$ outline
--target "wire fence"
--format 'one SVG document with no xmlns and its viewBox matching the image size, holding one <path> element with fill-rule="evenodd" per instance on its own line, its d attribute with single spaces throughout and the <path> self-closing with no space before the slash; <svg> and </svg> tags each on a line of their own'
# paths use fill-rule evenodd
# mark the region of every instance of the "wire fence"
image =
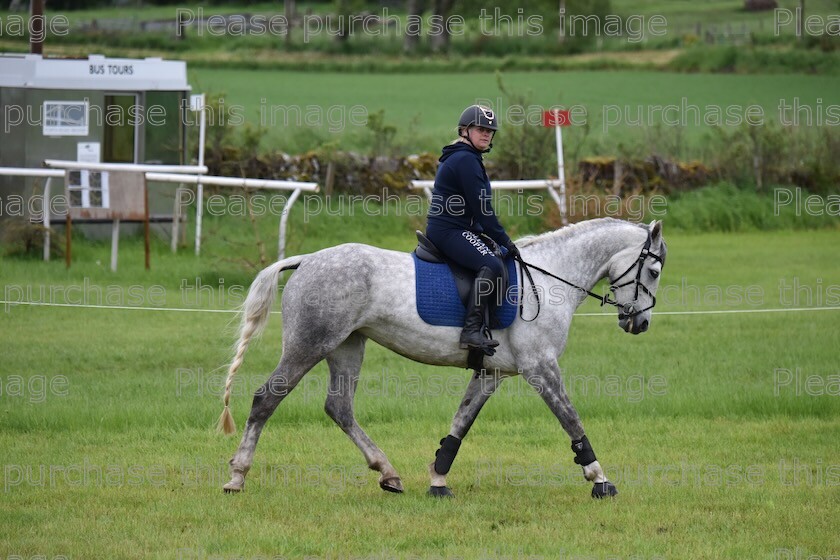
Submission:
<svg viewBox="0 0 840 560">
<path fill-rule="evenodd" d="M 129 306 L 60 303 L 0 300 L 0 304 L 7 309 L 16 306 L 69 308 L 143 311 L 189 313 L 213 313 L 232 314 L 239 313 L 239 309 L 176 308 L 164 307 Z M 747 314 L 805 312 L 834 311 L 840 311 L 840 306 L 824 306 L 822 307 L 769 308 L 755 309 L 731 309 L 675 311 L 655 311 L 654 315 L 671 316 L 688 316 L 734 314 Z M 615 317 L 616 313 L 575 313 L 576 317 Z M 281 315 L 281 311 L 273 311 L 273 315 Z"/>
</svg>

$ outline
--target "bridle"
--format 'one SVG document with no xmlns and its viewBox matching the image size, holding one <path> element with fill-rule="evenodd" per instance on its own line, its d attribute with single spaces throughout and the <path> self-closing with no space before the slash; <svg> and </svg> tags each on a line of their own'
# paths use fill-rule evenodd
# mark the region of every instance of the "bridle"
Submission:
<svg viewBox="0 0 840 560">
<path fill-rule="evenodd" d="M 664 265 L 663 257 L 650 251 L 652 239 L 649 231 L 646 241 L 637 259 L 621 274 L 611 282 L 609 289 L 614 294 L 618 289 L 635 283 L 635 292 L 633 302 L 620 304 L 608 295 L 600 296 L 591 291 L 577 285 L 535 265 L 526 262 L 520 256 L 517 260 L 530 283 L 532 291 L 537 300 L 537 311 L 534 317 L 526 320 L 523 315 L 524 311 L 524 281 L 520 291 L 519 311 L 520 317 L 527 322 L 534 321 L 540 313 L 541 305 L 538 292 L 529 269 L 535 270 L 564 283 L 600 301 L 602 306 L 611 305 L 617 308 L 619 319 L 631 318 L 651 309 L 656 305 L 656 299 L 654 295 L 641 280 L 644 262 L 649 258 Z M 640 290 L 651 297 L 651 305 L 639 310 L 634 307 L 638 300 Z M 635 277 L 621 284 L 615 284 L 630 274 L 636 269 Z"/>
<path fill-rule="evenodd" d="M 614 293 L 618 289 L 631 284 L 635 284 L 634 299 L 632 303 L 628 303 L 621 306 L 615 301 L 605 301 L 602 303 L 609 303 L 617 307 L 622 307 L 619 311 L 619 318 L 621 319 L 634 317 L 654 307 L 656 303 L 655 295 L 641 281 L 641 276 L 645 259 L 650 258 L 664 265 L 662 257 L 649 251 L 652 240 L 649 231 L 647 238 L 637 260 L 610 284 L 610 291 Z M 640 288 L 645 293 L 651 297 L 651 304 L 643 309 L 636 311 L 634 305 L 638 300 Z M 616 285 L 614 284 L 632 272 L 631 271 L 636 267 L 636 273 L 635 278 L 624 283 Z"/>
</svg>

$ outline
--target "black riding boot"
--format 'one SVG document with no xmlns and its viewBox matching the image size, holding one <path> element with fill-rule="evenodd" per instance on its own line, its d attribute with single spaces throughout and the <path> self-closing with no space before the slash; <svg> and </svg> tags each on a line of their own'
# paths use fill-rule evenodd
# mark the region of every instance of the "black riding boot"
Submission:
<svg viewBox="0 0 840 560">
<path fill-rule="evenodd" d="M 485 337 L 483 332 L 485 313 L 485 309 L 492 305 L 494 300 L 497 282 L 496 275 L 492 273 L 490 267 L 482 267 L 478 272 L 475 279 L 473 289 L 468 302 L 465 324 L 460 337 L 460 348 L 465 349 L 469 348 L 486 349 L 491 349 L 498 346 L 499 342 Z"/>
</svg>

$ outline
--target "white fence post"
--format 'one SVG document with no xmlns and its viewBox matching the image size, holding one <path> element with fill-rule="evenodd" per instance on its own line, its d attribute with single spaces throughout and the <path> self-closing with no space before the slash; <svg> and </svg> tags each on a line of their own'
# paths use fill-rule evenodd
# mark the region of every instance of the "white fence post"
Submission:
<svg viewBox="0 0 840 560">
<path fill-rule="evenodd" d="M 200 166 L 204 166 L 205 139 L 206 129 L 206 119 L 205 94 L 201 94 L 192 96 L 194 101 L 191 105 L 194 111 L 198 111 L 200 115 L 199 146 L 198 161 Z M 201 236 L 203 211 L 203 185 L 199 178 L 197 185 L 197 200 L 196 223 L 195 246 L 195 254 L 200 255 Z"/>
<path fill-rule="evenodd" d="M 178 238 L 180 231 L 181 209 L 181 196 L 183 187 L 179 184 L 175 192 L 175 197 L 173 209 L 173 220 L 171 230 L 171 250 L 174 254 L 177 252 Z"/>
<path fill-rule="evenodd" d="M 112 272 L 116 272 L 117 268 L 119 235 L 120 219 L 115 219 L 112 223 L 112 235 L 111 258 L 110 268 Z"/>
<path fill-rule="evenodd" d="M 197 182 L 197 198 L 196 221 L 195 244 L 195 254 L 200 255 L 201 236 L 203 209 L 203 185 L 199 179 Z"/>
<path fill-rule="evenodd" d="M 286 236 L 288 217 L 292 206 L 302 192 L 300 188 L 296 188 L 293 192 L 286 204 L 282 212 L 280 222 L 279 229 L 278 252 L 278 260 L 281 260 L 285 258 L 285 252 Z"/>
<path fill-rule="evenodd" d="M 558 166 L 558 178 L 560 182 L 560 186 L 559 201 L 557 196 L 550 187 L 549 189 L 558 204 L 560 210 L 562 226 L 568 225 L 567 211 L 566 206 L 566 186 L 564 160 L 562 137 L 562 127 L 557 119 L 555 126 L 555 130 Z"/>
</svg>

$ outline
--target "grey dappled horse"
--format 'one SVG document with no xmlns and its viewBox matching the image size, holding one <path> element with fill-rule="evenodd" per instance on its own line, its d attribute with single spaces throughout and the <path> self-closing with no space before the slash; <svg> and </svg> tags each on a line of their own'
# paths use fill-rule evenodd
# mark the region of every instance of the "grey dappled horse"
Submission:
<svg viewBox="0 0 840 560">
<path fill-rule="evenodd" d="M 282 271 L 295 269 L 282 292 L 282 359 L 265 384 L 256 392 L 239 448 L 230 462 L 232 479 L 223 487 L 226 492 L 242 491 L 262 428 L 283 399 L 316 364 L 326 358 L 331 376 L 324 410 L 362 451 L 369 467 L 380 472 L 379 484 L 384 491 L 403 492 L 400 477 L 386 456 L 359 426 L 353 412 L 354 393 L 361 370 L 367 338 L 406 357 L 425 364 L 466 367 L 467 351 L 459 348 L 459 328 L 428 326 L 418 315 L 415 298 L 415 272 L 411 254 L 356 244 L 344 244 L 309 254 L 286 258 L 262 270 L 252 284 L 243 307 L 239 339 L 227 378 L 220 426 L 228 434 L 236 430 L 229 409 L 232 382 L 249 344 L 267 323 Z M 518 318 L 509 328 L 494 332 L 500 343 L 495 354 L 484 359 L 489 376 L 472 378 L 454 418 L 448 435 L 430 466 L 431 495 L 451 495 L 445 479 L 460 444 L 484 404 L 504 378 L 519 374 L 537 389 L 571 439 L 576 462 L 582 466 L 585 478 L 594 483 L 593 497 L 614 496 L 616 489 L 607 479 L 585 435 L 582 423 L 566 392 L 558 358 L 564 351 L 573 314 L 599 279 L 609 277 L 619 315 L 619 327 L 636 335 L 647 330 L 666 250 L 659 222 L 643 225 L 607 218 L 584 222 L 552 232 L 516 241 L 524 261 L 546 270 L 576 286 L 572 288 L 557 279 L 539 272 L 532 273 L 542 306 L 537 316 L 538 301 L 525 286 L 524 314 L 531 322 Z"/>
</svg>

